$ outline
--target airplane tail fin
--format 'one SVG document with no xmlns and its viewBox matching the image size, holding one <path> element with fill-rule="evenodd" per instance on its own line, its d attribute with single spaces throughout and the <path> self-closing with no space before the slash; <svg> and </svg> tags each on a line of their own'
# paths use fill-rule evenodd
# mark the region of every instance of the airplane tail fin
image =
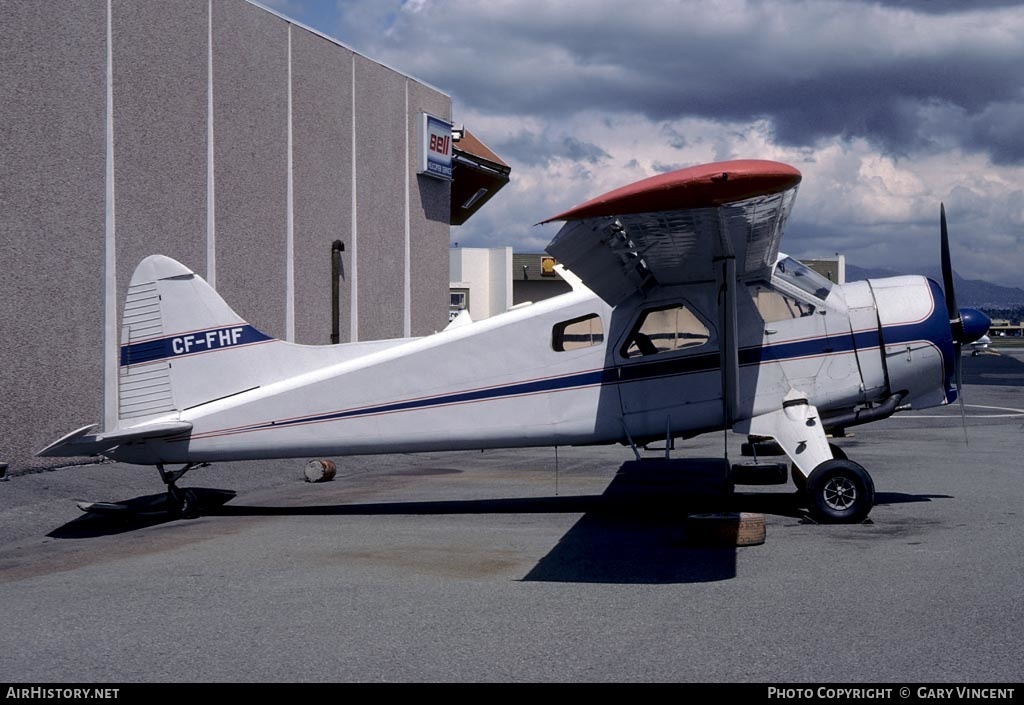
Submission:
<svg viewBox="0 0 1024 705">
<path fill-rule="evenodd" d="M 124 305 L 118 373 L 117 424 L 98 433 L 95 423 L 75 430 L 36 453 L 40 456 L 70 457 L 102 454 L 126 442 L 185 434 L 193 425 L 180 419 L 180 411 L 259 386 L 251 359 L 239 359 L 243 349 L 275 340 L 251 326 L 233 311 L 207 282 L 179 262 L 160 254 L 144 258 L 133 273 Z M 220 352 L 237 347 L 238 353 Z"/>
<path fill-rule="evenodd" d="M 36 455 L 70 457 L 102 454 L 127 442 L 186 435 L 193 427 L 191 420 L 202 415 L 204 405 L 240 395 L 297 376 L 351 360 L 371 352 L 403 343 L 402 339 L 333 345 L 298 345 L 279 340 L 256 329 L 236 313 L 205 280 L 180 263 L 161 254 L 144 258 L 133 274 L 124 305 L 118 371 L 117 423 L 114 427 L 97 432 L 94 425 L 85 426 L 52 443 Z"/>
<path fill-rule="evenodd" d="M 152 418 L 187 409 L 260 386 L 261 355 L 253 355 L 252 347 L 278 341 L 253 327 L 236 313 L 205 280 L 175 260 L 161 255 L 154 255 L 142 260 L 132 276 L 124 306 L 119 364 L 118 403 L 118 427 L 131 427 Z"/>
</svg>

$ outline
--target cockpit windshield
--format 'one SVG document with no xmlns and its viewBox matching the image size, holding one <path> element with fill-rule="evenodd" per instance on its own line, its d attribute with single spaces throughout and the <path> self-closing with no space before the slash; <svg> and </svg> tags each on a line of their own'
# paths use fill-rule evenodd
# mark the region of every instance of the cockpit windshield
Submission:
<svg viewBox="0 0 1024 705">
<path fill-rule="evenodd" d="M 831 281 L 814 271 L 802 263 L 790 257 L 785 257 L 777 263 L 774 276 L 823 301 L 828 297 L 833 285 Z"/>
</svg>

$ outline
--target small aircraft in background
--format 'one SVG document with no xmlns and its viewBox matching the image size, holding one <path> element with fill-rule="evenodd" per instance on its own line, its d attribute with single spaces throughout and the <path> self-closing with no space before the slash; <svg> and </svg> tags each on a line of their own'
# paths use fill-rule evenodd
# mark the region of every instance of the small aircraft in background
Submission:
<svg viewBox="0 0 1024 705">
<path fill-rule="evenodd" d="M 990 337 L 987 334 L 982 336 L 975 341 L 971 343 L 971 352 L 972 356 L 978 356 L 982 352 L 990 349 L 991 341 Z"/>
<path fill-rule="evenodd" d="M 118 422 L 114 428 L 81 427 L 38 453 L 50 456 L 98 455 L 159 468 L 171 506 L 183 511 L 191 498 L 175 482 L 196 465 L 216 461 L 514 447 L 622 443 L 632 446 L 726 429 L 776 443 L 792 462 L 792 479 L 805 493 L 809 511 L 819 522 L 857 522 L 868 516 L 875 490 L 868 472 L 827 441 L 827 434 L 887 417 L 902 408 L 948 404 L 958 399 L 960 350 L 988 331 L 985 315 L 956 306 L 944 209 L 941 216 L 942 288 L 922 276 L 902 276 L 837 285 L 778 250 L 802 176 L 795 168 L 775 162 L 747 160 L 708 164 L 648 178 L 596 198 L 548 220 L 566 222 L 548 247 L 573 291 L 478 322 L 457 321 L 433 336 L 322 346 L 295 345 L 267 336 L 239 317 L 201 277 L 173 259 L 154 254 L 141 262 L 133 275 L 125 303 L 119 373 Z"/>
</svg>

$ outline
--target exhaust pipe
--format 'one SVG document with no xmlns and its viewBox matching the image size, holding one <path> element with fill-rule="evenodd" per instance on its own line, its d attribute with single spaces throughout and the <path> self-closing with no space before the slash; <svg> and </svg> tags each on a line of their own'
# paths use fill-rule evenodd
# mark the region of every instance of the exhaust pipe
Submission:
<svg viewBox="0 0 1024 705">
<path fill-rule="evenodd" d="M 909 393 L 906 389 L 893 394 L 881 403 L 872 407 L 847 411 L 821 420 L 826 432 L 834 434 L 847 427 L 863 424 L 887 418 L 895 412 L 903 398 Z"/>
</svg>

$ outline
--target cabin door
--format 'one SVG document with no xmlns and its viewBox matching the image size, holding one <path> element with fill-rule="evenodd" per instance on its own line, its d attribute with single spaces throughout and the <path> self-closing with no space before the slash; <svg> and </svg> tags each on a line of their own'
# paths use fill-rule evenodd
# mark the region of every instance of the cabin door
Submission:
<svg viewBox="0 0 1024 705">
<path fill-rule="evenodd" d="M 665 437 L 670 426 L 672 433 L 720 427 L 723 416 L 719 350 L 712 325 L 686 300 L 650 304 L 642 309 L 614 352 L 617 361 L 618 385 L 624 423 L 633 441 L 640 442 Z"/>
</svg>

